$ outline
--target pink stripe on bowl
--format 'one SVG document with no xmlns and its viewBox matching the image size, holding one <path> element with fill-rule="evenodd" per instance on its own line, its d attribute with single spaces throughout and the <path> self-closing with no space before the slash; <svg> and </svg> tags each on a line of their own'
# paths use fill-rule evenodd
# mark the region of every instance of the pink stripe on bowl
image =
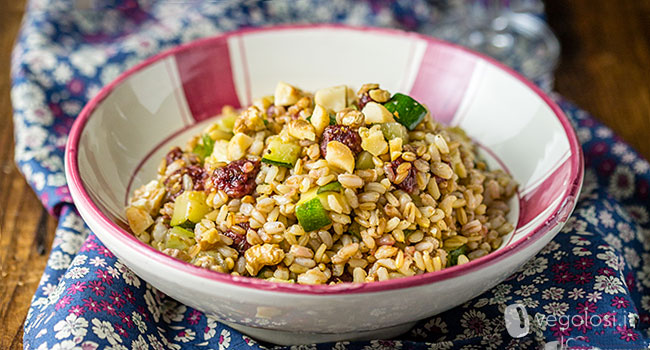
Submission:
<svg viewBox="0 0 650 350">
<path fill-rule="evenodd" d="M 464 97 L 472 77 L 477 61 L 476 57 L 466 55 L 464 51 L 458 51 L 456 47 L 442 46 L 437 43 L 428 44 L 415 81 L 410 93 L 415 99 L 424 103 L 430 108 L 431 115 L 439 121 L 445 124 L 450 124 Z M 439 80 L 430 80 L 430 76 L 439 77 Z"/>
<path fill-rule="evenodd" d="M 228 105 L 237 108 L 241 107 L 234 84 L 227 38 L 223 37 L 218 40 L 212 40 L 202 45 L 202 50 L 179 50 L 175 55 L 180 78 L 188 105 L 196 122 L 201 121 L 219 114 L 223 106 Z"/>
<path fill-rule="evenodd" d="M 523 196 L 519 221 L 519 226 L 524 226 L 535 218 L 545 210 L 558 198 L 567 184 L 563 181 L 569 177 L 571 169 L 570 159 L 562 164 L 549 175 L 535 188 L 529 191 Z"/>
</svg>

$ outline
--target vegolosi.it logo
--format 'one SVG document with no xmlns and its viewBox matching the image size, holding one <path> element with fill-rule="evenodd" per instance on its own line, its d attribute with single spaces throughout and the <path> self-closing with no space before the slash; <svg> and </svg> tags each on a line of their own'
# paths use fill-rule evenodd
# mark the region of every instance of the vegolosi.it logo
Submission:
<svg viewBox="0 0 650 350">
<path fill-rule="evenodd" d="M 557 316 L 553 315 L 545 315 L 538 313 L 533 317 L 536 324 L 552 327 L 558 325 L 564 328 L 575 328 L 587 324 L 590 329 L 601 327 L 616 325 L 625 325 L 634 328 L 638 320 L 638 316 L 630 314 L 617 319 L 617 315 L 611 315 L 605 316 L 598 314 L 589 314 L 585 312 L 584 314 L 568 315 Z M 509 335 L 515 338 L 521 338 L 531 333 L 531 317 L 529 317 L 526 307 L 520 304 L 512 304 L 507 306 L 504 312 L 504 318 L 506 329 Z M 567 350 L 584 344 L 585 338 L 581 336 L 574 337 L 563 337 L 558 340 L 547 342 L 538 350 Z M 593 349 L 605 350 L 605 348 L 594 346 Z"/>
</svg>

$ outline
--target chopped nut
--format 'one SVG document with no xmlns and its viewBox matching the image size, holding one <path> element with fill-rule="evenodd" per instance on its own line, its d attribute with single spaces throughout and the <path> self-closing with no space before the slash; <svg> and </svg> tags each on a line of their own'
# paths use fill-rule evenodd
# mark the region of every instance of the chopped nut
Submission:
<svg viewBox="0 0 650 350">
<path fill-rule="evenodd" d="M 277 106 L 288 106 L 294 104 L 299 100 L 300 96 L 300 91 L 296 88 L 284 82 L 279 82 L 276 87 L 274 97 L 274 104 Z"/>
<path fill-rule="evenodd" d="M 391 112 L 387 110 L 384 106 L 378 103 L 374 102 L 369 102 L 364 105 L 362 112 L 365 116 L 365 120 L 366 124 L 384 123 L 389 122 L 394 122 L 394 118 Z"/>
<path fill-rule="evenodd" d="M 369 96 L 375 101 L 382 103 L 387 102 L 390 98 L 390 94 L 388 91 L 381 89 L 374 89 L 369 91 Z"/>
<path fill-rule="evenodd" d="M 264 96 L 264 97 L 256 99 L 253 101 L 253 105 L 262 111 L 267 111 L 267 110 L 272 104 L 273 106 L 274 96 Z"/>
<path fill-rule="evenodd" d="M 330 120 L 329 119 L 329 114 L 326 109 L 322 106 L 317 104 L 314 108 L 313 113 L 310 120 L 311 123 L 314 127 L 316 133 L 320 137 L 325 129 L 329 124 Z"/>
<path fill-rule="evenodd" d="M 253 141 L 253 138 L 245 134 L 241 133 L 236 133 L 230 141 L 228 145 L 227 152 L 228 160 L 232 161 L 240 159 L 246 154 L 246 150 L 249 148 Z"/>
<path fill-rule="evenodd" d="M 223 140 L 218 140 L 214 143 L 212 154 L 206 158 L 205 162 L 208 163 L 224 162 L 228 162 L 228 151 L 229 141 Z"/>
<path fill-rule="evenodd" d="M 246 268 L 251 275 L 255 276 L 263 266 L 270 265 L 275 265 L 280 263 L 284 259 L 285 255 L 284 251 L 276 244 L 270 244 L 266 243 L 262 245 L 255 245 L 251 247 L 245 252 Z"/>
<path fill-rule="evenodd" d="M 400 138 L 394 138 L 389 141 L 390 153 L 391 157 L 391 161 L 394 161 L 401 156 L 402 146 L 402 139 Z"/>
<path fill-rule="evenodd" d="M 364 127 L 359 129 L 359 133 L 362 140 L 361 147 L 375 156 L 380 156 L 388 151 L 388 144 L 385 139 L 379 125 L 375 125 L 370 129 Z"/>
<path fill-rule="evenodd" d="M 134 192 L 134 196 L 130 200 L 130 206 L 139 207 L 143 209 L 149 214 L 154 215 L 158 212 L 163 199 L 166 193 L 166 189 L 156 180 L 151 181 Z"/>
<path fill-rule="evenodd" d="M 210 228 L 201 234 L 198 240 L 199 245 L 202 250 L 207 250 L 214 249 L 219 241 L 221 236 L 218 231 L 214 228 Z"/>
<path fill-rule="evenodd" d="M 355 160 L 351 150 L 347 146 L 340 142 L 336 141 L 330 141 L 327 145 L 327 149 L 326 158 L 327 162 L 331 165 L 353 174 L 355 164 Z"/>
<path fill-rule="evenodd" d="M 373 83 L 366 83 L 365 85 L 364 83 L 357 93 L 359 96 L 364 94 L 371 90 L 377 89 L 379 88 L 379 84 Z"/>
<path fill-rule="evenodd" d="M 321 89 L 316 92 L 314 96 L 316 104 L 320 105 L 327 109 L 332 111 L 337 112 L 347 107 L 347 87 L 344 85 L 337 86 Z"/>
<path fill-rule="evenodd" d="M 235 122 L 233 130 L 234 133 L 243 133 L 261 131 L 267 128 L 264 123 L 264 118 L 261 110 L 254 106 L 251 106 L 238 116 Z"/>
<path fill-rule="evenodd" d="M 346 108 L 346 109 L 339 111 L 336 115 L 337 124 L 348 126 L 355 128 L 365 125 L 365 119 L 364 115 L 360 111 L 350 108 Z"/>
<path fill-rule="evenodd" d="M 315 141 L 316 137 L 314 127 L 310 123 L 305 120 L 299 119 L 295 119 L 290 122 L 288 126 L 288 131 L 290 135 L 300 140 L 304 140 Z"/>
<path fill-rule="evenodd" d="M 154 221 L 151 216 L 147 213 L 145 209 L 137 207 L 129 207 L 126 211 L 126 215 L 128 223 L 130 227 L 134 234 L 139 234 L 145 231 L 148 227 L 152 225 Z"/>
<path fill-rule="evenodd" d="M 306 109 L 311 107 L 312 103 L 312 101 L 310 97 L 306 96 L 303 96 L 296 104 L 296 106 L 300 109 Z"/>
</svg>

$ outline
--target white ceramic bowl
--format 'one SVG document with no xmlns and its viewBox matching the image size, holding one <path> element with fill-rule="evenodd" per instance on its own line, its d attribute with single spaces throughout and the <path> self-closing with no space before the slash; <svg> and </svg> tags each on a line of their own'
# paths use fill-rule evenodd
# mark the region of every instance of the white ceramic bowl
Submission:
<svg viewBox="0 0 650 350">
<path fill-rule="evenodd" d="M 66 172 L 73 199 L 85 221 L 107 247 L 138 275 L 163 292 L 188 305 L 215 316 L 235 328 L 260 339 L 283 344 L 394 336 L 409 329 L 416 321 L 461 304 L 504 280 L 552 239 L 573 210 L 582 182 L 583 159 L 575 134 L 559 107 L 537 88 L 517 74 L 490 59 L 461 48 L 423 36 L 399 31 L 322 25 L 281 27 L 240 31 L 191 43 L 157 55 L 125 73 L 90 100 L 73 126 L 66 149 Z M 463 127 L 479 144 L 492 166 L 502 166 L 490 156 L 495 155 L 520 185 L 519 197 L 512 201 L 516 230 L 498 251 L 466 264 L 423 275 L 381 282 L 316 286 L 271 283 L 263 280 L 217 273 L 175 260 L 138 241 L 126 230 L 124 208 L 131 191 L 155 176 L 158 162 L 172 145 L 182 145 L 226 105 L 247 106 L 253 98 L 271 93 L 279 79 L 308 90 L 344 83 L 356 88 L 366 82 L 377 82 L 390 91 L 407 93 L 428 106 L 433 115 L 442 122 Z"/>
</svg>

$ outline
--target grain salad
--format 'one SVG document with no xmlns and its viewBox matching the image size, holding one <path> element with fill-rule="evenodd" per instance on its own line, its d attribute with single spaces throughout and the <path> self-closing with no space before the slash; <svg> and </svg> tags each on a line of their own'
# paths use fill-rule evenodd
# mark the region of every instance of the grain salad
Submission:
<svg viewBox="0 0 650 350">
<path fill-rule="evenodd" d="M 515 228 L 507 219 L 509 199 L 516 193 L 517 183 L 503 170 L 492 170 L 477 156 L 476 147 L 460 128 L 442 126 L 431 117 L 426 107 L 409 96 L 384 90 L 377 84 L 365 84 L 356 93 L 345 85 L 323 88 L 312 94 L 280 81 L 273 95 L 256 100 L 250 107 L 239 110 L 225 106 L 221 116 L 184 146 L 171 149 L 160 163 L 157 178 L 134 192 L 126 209 L 126 217 L 132 233 L 140 240 L 170 256 L 201 267 L 224 273 L 262 278 L 270 281 L 315 284 L 380 281 L 437 271 L 450 266 L 463 264 L 488 254 L 501 246 L 504 237 Z"/>
</svg>

